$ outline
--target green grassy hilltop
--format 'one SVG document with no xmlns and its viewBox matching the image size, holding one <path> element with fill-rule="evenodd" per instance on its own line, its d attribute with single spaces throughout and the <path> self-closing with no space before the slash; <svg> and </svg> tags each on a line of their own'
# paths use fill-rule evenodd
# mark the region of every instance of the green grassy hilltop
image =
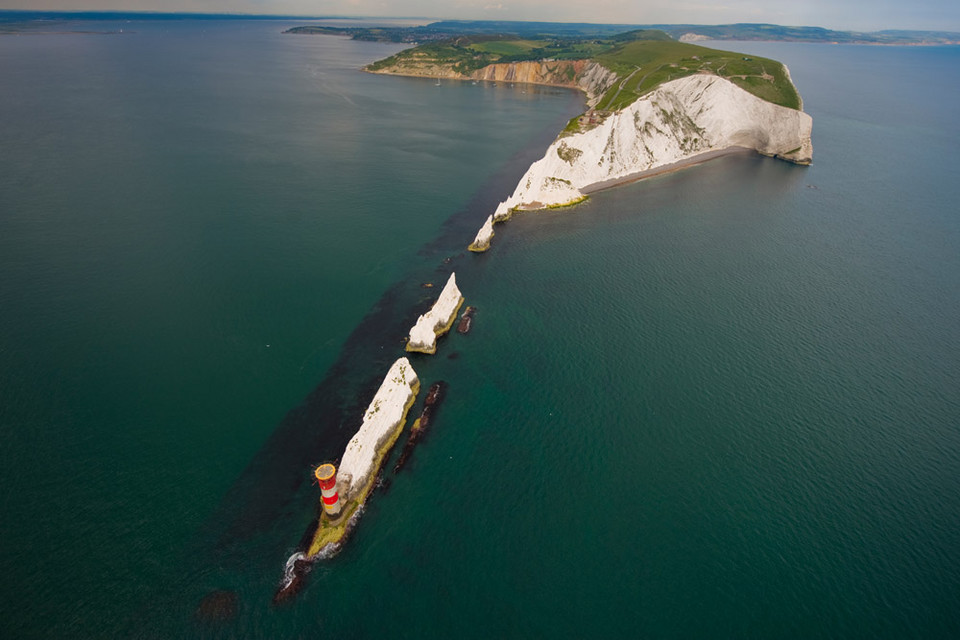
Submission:
<svg viewBox="0 0 960 640">
<path fill-rule="evenodd" d="M 707 73 L 726 78 L 751 93 L 774 104 L 799 109 L 801 104 L 800 98 L 782 64 L 770 59 L 717 50 L 673 40 L 667 33 L 655 30 L 641 30 L 605 37 L 573 38 L 546 38 L 493 35 L 464 36 L 422 44 L 370 65 L 367 70 L 402 73 L 425 69 L 446 69 L 465 77 L 491 64 L 530 61 L 593 60 L 617 74 L 617 79 L 599 100 L 595 108 L 606 111 L 620 110 L 666 81 L 698 73 Z"/>
<path fill-rule="evenodd" d="M 459 73 L 468 74 L 490 64 L 550 59 L 555 60 L 576 60 L 587 59 L 611 49 L 611 42 L 607 40 L 583 39 L 531 39 L 503 36 L 481 35 L 477 36 L 465 36 L 425 43 L 369 65 L 368 70 L 376 71 L 400 64 L 421 60 L 448 66 Z"/>
<path fill-rule="evenodd" d="M 781 63 L 770 59 L 717 50 L 670 40 L 636 40 L 613 48 L 592 58 L 617 74 L 620 79 L 601 99 L 597 105 L 597 109 L 612 110 L 621 109 L 665 82 L 697 73 L 709 73 L 726 78 L 751 93 L 769 102 L 795 109 L 800 109 L 800 97 Z"/>
</svg>

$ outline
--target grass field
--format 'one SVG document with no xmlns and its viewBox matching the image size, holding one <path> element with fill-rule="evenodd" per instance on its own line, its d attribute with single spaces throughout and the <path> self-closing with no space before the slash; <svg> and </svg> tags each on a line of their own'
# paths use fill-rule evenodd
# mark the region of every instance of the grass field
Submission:
<svg viewBox="0 0 960 640">
<path fill-rule="evenodd" d="M 542 49 L 544 45 L 544 41 L 524 40 L 493 40 L 470 44 L 468 48 L 479 53 L 494 54 L 500 56 L 520 56 L 528 54 L 534 49 L 538 48 Z"/>
<path fill-rule="evenodd" d="M 593 58 L 619 75 L 620 79 L 599 101 L 597 109 L 615 111 L 623 108 L 665 82 L 697 73 L 708 72 L 728 79 L 755 95 L 772 103 L 796 109 L 800 107 L 800 98 L 788 77 L 781 63 L 768 59 L 672 41 L 634 41 L 613 48 Z"/>
<path fill-rule="evenodd" d="M 796 109 L 800 107 L 800 98 L 781 63 L 769 59 L 713 49 L 675 41 L 661 31 L 637 31 L 606 38 L 559 39 L 521 39 L 504 36 L 484 36 L 464 37 L 421 45 L 370 65 L 372 71 L 393 67 L 399 72 L 416 68 L 419 63 L 448 66 L 458 73 L 467 74 L 494 63 L 549 59 L 560 60 L 593 59 L 616 73 L 619 79 L 601 98 L 596 108 L 603 111 L 620 110 L 663 83 L 697 73 L 709 73 L 726 78 L 751 93 L 772 103 Z"/>
</svg>

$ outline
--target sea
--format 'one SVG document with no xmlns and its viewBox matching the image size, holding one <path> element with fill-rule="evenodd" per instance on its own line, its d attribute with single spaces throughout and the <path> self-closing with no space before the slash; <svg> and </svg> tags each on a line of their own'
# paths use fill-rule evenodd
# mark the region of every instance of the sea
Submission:
<svg viewBox="0 0 960 640">
<path fill-rule="evenodd" d="M 736 155 L 595 194 L 576 208 L 518 215 L 500 227 L 486 255 L 464 250 L 481 224 L 585 101 L 580 94 L 557 88 L 387 77 L 359 71 L 404 46 L 281 33 L 302 21 L 181 19 L 54 25 L 42 34 L 0 36 L 0 632 L 3 638 L 960 638 L 960 171 L 960 47 L 883 47 L 782 43 L 712 43 L 786 62 L 813 119 L 814 162 L 809 168 L 755 155 Z M 318 507 L 312 465 L 337 459 L 415 320 L 454 270 L 467 303 L 477 308 L 471 333 L 444 336 L 435 355 L 410 357 L 423 385 L 445 380 L 449 391 L 403 471 L 387 470 L 341 554 L 314 564 L 298 597 L 276 606 L 272 598 Z"/>
</svg>

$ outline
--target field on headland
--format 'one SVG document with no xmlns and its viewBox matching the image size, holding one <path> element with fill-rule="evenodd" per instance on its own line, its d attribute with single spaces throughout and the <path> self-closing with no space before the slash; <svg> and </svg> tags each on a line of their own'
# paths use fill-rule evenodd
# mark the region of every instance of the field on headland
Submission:
<svg viewBox="0 0 960 640">
<path fill-rule="evenodd" d="M 705 73 L 723 77 L 767 102 L 795 109 L 800 109 L 800 98 L 783 65 L 775 60 L 717 50 L 672 40 L 665 32 L 642 29 L 605 38 L 561 39 L 557 38 L 523 39 L 507 36 L 466 36 L 420 45 L 369 65 L 368 71 L 406 75 L 443 75 L 444 71 L 451 77 L 471 77 L 480 70 L 493 64 L 541 61 L 547 64 L 562 60 L 591 60 L 616 73 L 616 80 L 604 90 L 596 105 L 599 110 L 615 111 L 623 108 L 667 81 L 699 73 Z M 570 85 L 575 80 L 572 68 L 567 67 L 554 82 Z"/>
<path fill-rule="evenodd" d="M 485 36 L 467 36 L 426 43 L 374 63 L 368 66 L 369 71 L 380 71 L 396 65 L 415 64 L 427 62 L 448 67 L 457 73 L 467 75 L 490 64 L 544 60 L 582 60 L 610 50 L 615 44 L 614 39 L 547 39 L 543 38 L 525 39 L 505 35 Z"/>
<path fill-rule="evenodd" d="M 697 73 L 708 73 L 724 77 L 751 93 L 769 102 L 794 109 L 800 109 L 800 98 L 781 63 L 768 59 L 712 49 L 680 42 L 640 40 L 630 42 L 597 56 L 595 60 L 618 74 L 622 80 L 609 89 L 597 104 L 597 109 L 612 110 L 621 109 L 665 82 Z"/>
</svg>

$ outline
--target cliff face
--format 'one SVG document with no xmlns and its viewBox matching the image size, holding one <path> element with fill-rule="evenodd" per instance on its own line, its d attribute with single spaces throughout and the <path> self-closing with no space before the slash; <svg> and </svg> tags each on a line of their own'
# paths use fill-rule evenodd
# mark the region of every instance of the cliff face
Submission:
<svg viewBox="0 0 960 640">
<path fill-rule="evenodd" d="M 479 80 L 507 82 L 520 82 L 542 84 L 553 84 L 573 87 L 578 66 L 582 69 L 585 63 L 581 61 L 568 61 L 544 62 L 538 61 L 521 61 L 523 62 L 501 63 L 491 64 L 471 74 L 472 78 Z"/>
<path fill-rule="evenodd" d="M 690 159 L 705 153 L 736 147 L 743 147 L 801 164 L 809 164 L 812 156 L 812 120 L 808 114 L 764 101 L 718 76 L 700 74 L 667 82 L 621 111 L 612 114 L 591 130 L 558 138 L 549 148 L 542 159 L 533 164 L 521 180 L 513 195 L 498 207 L 493 219 L 504 220 L 514 208 L 531 209 L 570 204 L 583 199 L 583 190 L 598 183 L 626 178 L 634 174 Z"/>
<path fill-rule="evenodd" d="M 588 95 L 588 103 L 591 104 L 611 86 L 616 79 L 616 75 L 598 63 L 586 60 L 538 61 L 528 61 L 490 64 L 468 75 L 456 71 L 451 64 L 438 61 L 424 55 L 404 59 L 393 66 L 378 69 L 372 72 L 382 74 L 454 79 L 525 83 L 576 88 L 583 90 Z"/>
<path fill-rule="evenodd" d="M 615 74 L 596 62 L 584 60 L 565 61 L 528 61 L 491 64 L 471 74 L 472 78 L 478 80 L 505 82 L 515 82 L 568 87 L 582 89 L 591 99 L 602 94 L 617 79 Z"/>
<path fill-rule="evenodd" d="M 407 358 L 399 358 L 391 367 L 365 413 L 361 427 L 349 442 L 341 460 L 337 478 L 338 491 L 344 500 L 359 499 L 379 469 L 382 459 L 389 452 L 384 449 L 402 428 L 408 408 L 413 402 L 419 388 L 419 380 Z"/>
<path fill-rule="evenodd" d="M 617 112 L 587 112 L 580 123 L 593 128 L 573 134 L 562 135 L 550 146 L 544 157 L 529 168 L 512 195 L 498 206 L 491 222 L 507 220 L 513 210 L 563 206 L 582 201 L 589 190 L 673 164 L 689 162 L 729 149 L 745 148 L 800 164 L 810 164 L 812 156 L 812 119 L 804 112 L 766 102 L 718 75 L 699 73 L 667 82 Z M 540 84 L 578 88 L 586 92 L 590 108 L 617 80 L 616 74 L 597 62 L 586 60 L 527 61 L 491 64 L 467 76 L 455 70 L 452 63 L 441 61 L 425 52 L 417 52 L 387 67 L 378 69 L 374 73 Z M 478 233 L 470 250 L 485 251 L 494 233 L 489 219 Z"/>
</svg>

